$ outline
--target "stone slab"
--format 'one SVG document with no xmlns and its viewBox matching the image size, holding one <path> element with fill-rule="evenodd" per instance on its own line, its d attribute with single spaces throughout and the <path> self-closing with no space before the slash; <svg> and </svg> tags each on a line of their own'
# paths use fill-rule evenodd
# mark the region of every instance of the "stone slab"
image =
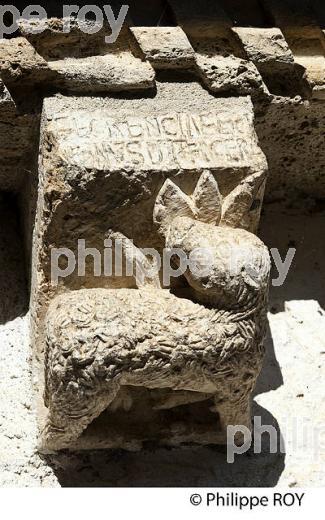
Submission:
<svg viewBox="0 0 325 520">
<path fill-rule="evenodd" d="M 26 85 L 36 85 L 45 81 L 51 81 L 53 74 L 49 68 L 47 63 L 26 38 L 20 37 L 1 40 L 0 57 L 0 71 L 1 77 L 6 84 L 18 87 L 22 86 L 22 82 Z"/>
<path fill-rule="evenodd" d="M 264 83 L 262 77 L 254 63 L 231 55 L 224 56 L 222 55 L 210 55 L 203 52 L 196 52 L 196 66 L 198 74 L 202 81 L 212 93 L 220 95 L 246 96 L 248 95 L 256 97 L 257 96 L 267 98 L 269 95 L 268 89 Z"/>
<path fill-rule="evenodd" d="M 307 94 L 309 90 L 304 78 L 305 68 L 299 64 L 299 60 L 295 60 L 293 53 L 282 31 L 278 28 L 233 27 L 232 31 L 237 35 L 238 39 L 245 51 L 247 59 L 255 64 L 269 90 L 272 94 L 291 97 Z"/>
<path fill-rule="evenodd" d="M 275 62 L 290 63 L 294 63 L 294 58 L 281 30 L 277 28 L 234 27 L 232 30 L 239 38 L 244 48 L 249 59 L 256 63 Z"/>
<path fill-rule="evenodd" d="M 75 59 L 71 58 L 49 62 L 49 67 L 56 75 L 53 82 L 58 88 L 78 93 L 87 93 L 91 92 L 92 94 L 119 91 L 141 90 L 154 87 L 155 81 L 155 73 L 150 63 L 143 61 L 137 57 L 133 56 L 131 52 L 126 51 L 118 54 L 113 53 L 102 56 L 98 56 Z"/>
<path fill-rule="evenodd" d="M 143 54 L 144 58 L 150 62 L 155 68 L 159 69 L 188 68 L 194 65 L 194 59 L 195 53 L 184 31 L 179 27 L 132 27 L 131 30 Z"/>
</svg>

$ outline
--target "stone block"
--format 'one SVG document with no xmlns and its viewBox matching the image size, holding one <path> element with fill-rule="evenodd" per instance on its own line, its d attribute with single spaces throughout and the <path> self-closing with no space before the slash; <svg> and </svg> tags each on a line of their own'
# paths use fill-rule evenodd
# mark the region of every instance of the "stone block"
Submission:
<svg viewBox="0 0 325 520">
<path fill-rule="evenodd" d="M 155 68 L 159 69 L 182 68 L 191 68 L 194 64 L 194 51 L 184 31 L 179 27 L 133 27 L 131 30 L 135 37 L 145 59 L 149 61 Z"/>
<path fill-rule="evenodd" d="M 322 38 L 317 35 L 312 38 L 306 38 L 303 33 L 300 37 L 291 38 L 290 44 L 295 58 L 295 62 L 304 68 L 305 72 L 305 77 L 311 91 L 311 97 L 315 99 L 325 99 L 325 56 Z"/>
<path fill-rule="evenodd" d="M 253 62 L 256 66 L 267 86 L 272 94 L 293 97 L 300 94 L 305 90 L 303 77 L 306 69 L 296 61 L 290 48 L 281 30 L 277 28 L 260 28 L 236 27 L 232 30 L 237 36 L 245 51 L 247 59 Z"/>
<path fill-rule="evenodd" d="M 255 63 L 280 63 L 291 64 L 295 61 L 293 55 L 280 29 L 276 28 L 266 28 L 234 27 L 232 30 L 238 37 L 244 48 L 248 58 Z"/>
<path fill-rule="evenodd" d="M 274 89 L 276 94 L 281 94 L 281 87 L 281 83 L 286 83 L 290 87 L 282 94 L 294 97 L 294 90 L 296 87 L 296 93 L 305 97 L 312 97 L 315 99 L 324 99 L 324 50 L 322 42 L 323 35 L 310 4 L 300 0 L 297 2 L 294 0 L 263 0 L 263 4 L 268 14 L 273 20 L 274 24 L 280 28 L 286 40 L 294 58 L 294 64 L 293 73 L 287 74 L 286 67 L 282 65 L 282 61 L 278 59 L 276 63 L 278 69 L 275 73 L 272 82 L 280 84 L 280 89 L 277 84 Z M 259 66 L 260 70 L 265 69 L 269 64 L 260 62 Z M 279 75 L 284 79 L 279 82 L 277 78 Z M 250 52 L 256 51 L 250 48 Z"/>
<path fill-rule="evenodd" d="M 77 59 L 73 58 L 49 62 L 49 67 L 56 75 L 53 82 L 58 88 L 69 91 L 90 93 L 101 93 L 119 91 L 141 90 L 154 87 L 155 81 L 155 73 L 151 65 L 134 56 L 131 52 L 127 51 L 116 54 L 114 53 L 101 56 L 95 56 Z"/>
<path fill-rule="evenodd" d="M 262 96 L 268 96 L 269 92 L 261 76 L 254 63 L 231 55 L 227 56 L 217 55 L 211 55 L 200 52 L 196 52 L 196 67 L 199 77 L 212 93 L 220 94 Z"/>
<path fill-rule="evenodd" d="M 5 40 L 0 51 L 0 71 L 2 79 L 9 85 L 13 85 L 17 89 L 21 88 L 22 82 L 26 85 L 44 85 L 67 91 L 100 93 L 129 90 L 141 90 L 154 87 L 155 74 L 151 65 L 133 55 L 129 47 L 126 29 L 114 45 L 108 46 L 104 41 L 105 30 L 102 30 L 87 42 L 88 48 L 85 44 L 85 35 L 73 25 L 71 34 L 62 33 L 62 21 L 49 20 L 48 29 L 39 35 L 28 34 L 28 27 L 24 26 L 24 31 L 29 39 L 21 37 Z M 47 62 L 36 49 L 41 51 L 48 58 Z M 53 59 L 53 55 L 59 57 L 63 59 Z"/>
<path fill-rule="evenodd" d="M 0 57 L 0 74 L 2 79 L 6 84 L 18 87 L 22 87 L 23 84 L 27 86 L 42 83 L 45 81 L 50 81 L 53 74 L 49 68 L 47 63 L 37 52 L 34 47 L 30 44 L 26 38 L 20 37 L 1 40 Z"/>
</svg>

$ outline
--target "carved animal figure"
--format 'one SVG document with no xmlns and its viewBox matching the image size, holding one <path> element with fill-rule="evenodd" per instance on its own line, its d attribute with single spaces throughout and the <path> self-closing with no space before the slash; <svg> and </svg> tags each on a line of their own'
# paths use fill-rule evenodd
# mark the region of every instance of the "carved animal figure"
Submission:
<svg viewBox="0 0 325 520">
<path fill-rule="evenodd" d="M 169 390 L 155 404 L 156 409 L 166 409 L 209 398 L 214 400 L 213 410 L 219 415 L 220 429 L 215 438 L 221 443 L 226 442 L 226 429 L 229 424 L 251 425 L 250 397 L 262 365 L 270 262 L 267 248 L 255 235 L 238 227 L 254 202 L 263 178 L 260 174 L 253 174 L 223 200 L 215 180 L 211 173 L 204 171 L 191 198 L 187 196 L 170 180 L 166 181 L 157 197 L 153 217 L 168 249 L 178 248 L 194 258 L 195 269 L 188 268 L 185 273 L 193 301 L 179 297 L 160 287 L 159 277 L 144 276 L 137 289 L 92 289 L 80 290 L 59 296 L 51 303 L 46 320 L 46 384 L 45 399 L 48 410 L 47 422 L 43 432 L 43 444 L 46 448 L 59 449 L 71 446 L 91 422 L 107 408 L 132 407 L 132 396 L 123 392 L 126 387 L 140 387 Z M 144 272 L 149 261 L 137 250 L 132 252 L 134 262 L 142 264 Z M 130 247 L 125 247 L 125 256 L 130 255 Z M 208 255 L 195 255 L 199 251 Z"/>
</svg>

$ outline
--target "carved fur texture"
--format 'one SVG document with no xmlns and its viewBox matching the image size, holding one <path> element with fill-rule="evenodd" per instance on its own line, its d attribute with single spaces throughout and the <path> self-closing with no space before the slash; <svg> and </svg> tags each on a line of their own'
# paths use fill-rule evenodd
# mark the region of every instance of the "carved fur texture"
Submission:
<svg viewBox="0 0 325 520">
<path fill-rule="evenodd" d="M 179 297 L 148 282 L 138 289 L 93 289 L 79 290 L 59 296 L 51 303 L 46 320 L 46 384 L 45 401 L 49 411 L 43 434 L 43 445 L 50 449 L 70 448 L 90 423 L 107 408 L 132 407 L 132 398 L 121 398 L 126 387 L 143 387 L 149 389 L 166 389 L 170 391 L 164 402 L 156 405 L 161 408 L 174 407 L 195 401 L 194 393 L 210 397 L 214 402 L 213 411 L 218 413 L 220 425 L 220 442 L 225 442 L 227 424 L 238 424 L 250 427 L 250 396 L 262 365 L 270 262 L 267 248 L 256 236 L 247 231 L 216 224 L 222 221 L 222 203 L 216 182 L 210 173 L 203 173 L 191 200 L 170 181 L 166 182 L 158 196 L 154 214 L 168 248 L 180 248 L 188 255 L 197 250 L 208 252 L 208 264 L 205 272 L 188 269 L 185 274 L 192 300 Z M 233 211 L 243 212 L 245 206 L 233 197 Z M 254 197 L 253 193 L 256 186 L 244 200 L 248 211 Z"/>
</svg>

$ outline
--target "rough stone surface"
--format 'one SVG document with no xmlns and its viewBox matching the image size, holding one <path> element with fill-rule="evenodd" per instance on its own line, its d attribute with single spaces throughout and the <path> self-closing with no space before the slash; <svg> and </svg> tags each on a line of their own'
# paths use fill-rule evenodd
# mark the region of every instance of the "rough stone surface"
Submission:
<svg viewBox="0 0 325 520">
<path fill-rule="evenodd" d="M 263 0 L 264 5 L 277 26 L 280 27 L 291 49 L 294 56 L 295 62 L 306 69 L 306 79 L 308 83 L 314 99 L 325 99 L 324 89 L 325 81 L 325 62 L 323 41 L 323 36 L 315 15 L 310 4 L 300 1 L 298 6 L 293 0 L 283 2 L 276 0 Z"/>
<path fill-rule="evenodd" d="M 324 103 L 320 101 L 318 103 L 305 101 L 298 98 L 293 100 L 288 100 L 284 105 L 279 99 L 275 99 L 256 119 L 256 130 L 259 137 L 260 145 L 267 157 L 270 173 L 265 194 L 271 200 L 281 199 L 285 201 L 304 195 L 322 199 L 325 195 L 325 177 L 324 173 L 325 159 L 325 150 L 323 145 L 324 135 L 325 116 Z"/>
<path fill-rule="evenodd" d="M 233 175 L 224 176 L 221 182 L 221 192 L 228 193 L 245 174 L 266 169 L 265 159 L 258 146 L 253 124 L 253 115 L 252 104 L 248 98 L 217 99 L 210 95 L 195 82 L 185 83 L 179 81 L 175 83 L 160 83 L 155 97 L 142 99 L 89 98 L 89 106 L 85 106 L 85 98 L 66 98 L 62 96 L 47 99 L 45 103 L 43 131 L 54 132 L 60 154 L 64 160 L 79 168 L 108 170 L 113 172 L 123 168 L 135 174 L 135 170 L 148 171 L 173 171 L 203 169 L 234 169 Z M 112 146 L 104 146 L 108 138 Z M 56 158 L 53 154 L 51 161 L 56 164 Z M 152 150 L 153 145 L 158 145 L 158 150 Z M 68 175 L 73 176 L 73 171 Z"/>
<path fill-rule="evenodd" d="M 292 44 L 293 51 L 295 54 L 295 60 L 306 69 L 306 77 L 312 90 L 312 97 L 317 100 L 320 99 L 325 101 L 325 64 L 324 47 L 321 38 L 316 37 L 312 38 L 296 38 Z"/>
<path fill-rule="evenodd" d="M 211 56 L 205 53 L 201 51 L 196 53 L 196 58 L 197 70 L 204 84 L 208 87 L 211 92 L 221 95 L 227 92 L 233 95 L 253 95 L 258 94 L 267 96 L 268 92 L 260 74 L 254 64 L 243 59 L 232 56 Z"/>
<path fill-rule="evenodd" d="M 49 280 L 49 260 L 44 262 L 49 251 L 48 246 L 68 247 L 75 252 L 77 244 L 72 230 L 80 226 L 80 237 L 86 240 L 88 245 L 103 250 L 103 241 L 110 229 L 121 232 L 139 247 L 156 247 L 160 251 L 163 244 L 153 224 L 152 215 L 157 194 L 167 176 L 175 179 L 185 193 L 192 193 L 201 171 L 208 169 L 216 176 L 222 196 L 227 197 L 249 173 L 263 173 L 266 169 L 265 157 L 258 146 L 253 126 L 252 105 L 248 99 L 216 100 L 195 83 L 181 84 L 160 84 L 157 97 L 144 99 L 87 99 L 87 106 L 84 99 L 58 97 L 46 100 L 44 112 L 42 145 L 43 144 L 40 184 L 40 197 L 35 238 L 35 280 L 33 291 L 41 291 L 45 295 L 53 289 L 45 289 Z M 82 281 L 85 287 L 132 286 L 132 280 L 122 277 L 113 281 L 105 277 L 95 278 L 88 274 Z M 240 227 L 254 230 L 258 222 L 264 187 L 262 183 L 256 197 L 256 203 L 250 212 L 246 213 Z M 80 287 L 80 277 L 75 273 L 65 279 L 65 285 L 75 289 Z M 88 215 L 94 212 L 98 216 L 90 221 Z M 129 187 L 125 193 L 125 182 Z"/>
<path fill-rule="evenodd" d="M 232 29 L 239 37 L 249 58 L 255 63 L 273 63 L 280 62 L 290 64 L 294 63 L 294 58 L 284 37 L 280 29 L 274 28 L 248 28 L 236 27 Z"/>
<path fill-rule="evenodd" d="M 51 61 L 49 64 L 50 69 L 57 73 L 54 84 L 66 90 L 76 92 L 82 92 L 86 93 L 91 92 L 94 94 L 116 91 L 122 91 L 143 90 L 154 86 L 155 73 L 150 64 L 142 61 L 127 51 L 123 53 L 76 59 L 72 58 L 56 61 Z"/>
<path fill-rule="evenodd" d="M 135 37 L 140 47 L 144 57 L 152 64 L 154 68 L 160 69 L 189 68 L 194 66 L 194 51 L 184 31 L 179 27 L 133 27 L 131 30 Z"/>
<path fill-rule="evenodd" d="M 33 44 L 46 56 L 52 47 L 50 38 L 40 42 L 36 40 L 32 43 L 25 38 L 21 37 L 5 40 L 1 43 L 0 60 L 0 76 L 6 84 L 19 90 L 23 86 L 40 85 L 46 88 L 60 88 L 67 91 L 101 93 L 105 92 L 152 88 L 154 84 L 155 74 L 150 64 L 134 56 L 128 47 L 127 41 L 121 46 L 119 42 L 108 48 L 111 53 L 101 54 L 94 56 L 81 55 L 70 56 L 69 51 L 75 44 L 72 34 L 66 43 L 66 56 L 61 48 L 63 59 L 57 60 L 52 58 L 47 61 L 36 51 Z M 94 53 L 95 42 L 92 42 L 92 49 Z M 62 35 L 63 40 L 67 39 L 66 35 Z M 104 37 L 101 31 L 103 45 Z M 60 47 L 56 38 L 56 44 Z M 81 52 L 82 47 L 77 48 Z"/>
<path fill-rule="evenodd" d="M 46 81 L 51 82 L 51 72 L 46 61 L 39 55 L 31 44 L 23 36 L 11 39 L 5 39 L 1 40 L 0 57 L 0 75 L 3 81 L 8 85 L 22 87 L 24 82 L 24 86 L 33 85 Z"/>
<path fill-rule="evenodd" d="M 277 145 L 277 153 L 271 160 L 269 189 L 293 189 L 296 185 L 296 177 L 303 178 L 305 174 L 305 157 L 311 150 L 313 159 L 308 165 L 309 182 L 300 183 L 300 189 L 308 195 L 323 196 L 322 180 L 324 167 L 322 146 L 315 152 L 315 136 L 321 127 L 324 114 L 324 57 L 323 8 L 316 2 L 301 2 L 264 1 L 264 8 L 254 0 L 240 2 L 233 0 L 226 2 L 207 2 L 198 9 L 197 2 L 171 2 L 173 11 L 177 19 L 185 21 L 185 33 L 196 54 L 194 66 L 187 69 L 187 74 L 195 74 L 198 80 L 216 96 L 242 95 L 249 92 L 255 104 L 256 122 L 273 141 L 279 137 L 272 129 L 286 119 L 279 116 L 282 112 L 295 120 L 295 129 L 302 127 L 304 139 L 300 145 L 298 135 L 282 135 L 283 151 Z M 22 148 L 24 157 L 38 154 L 37 130 L 29 116 L 34 112 L 36 126 L 39 120 L 42 99 L 47 90 L 89 93 L 105 93 L 121 91 L 144 90 L 144 99 L 153 95 L 155 82 L 152 70 L 138 47 L 130 37 L 129 20 L 115 46 L 107 46 L 103 38 L 110 32 L 107 27 L 93 35 L 85 34 L 73 23 L 71 33 L 63 33 L 63 21 L 54 17 L 47 22 L 47 28 L 42 34 L 34 35 L 26 22 L 20 24 L 21 37 L 3 40 L 0 53 L 9 48 L 10 59 L 3 60 L 7 84 L 17 106 L 24 100 L 25 106 L 19 113 L 25 117 L 15 118 L 15 125 L 10 128 L 2 116 L 0 122 L 3 127 L 3 142 L 10 141 L 9 148 L 16 148 L 17 137 L 30 143 Z M 18 190 L 29 181 L 29 170 L 35 176 L 35 168 L 21 160 L 20 152 L 2 154 L 0 173 L 0 188 Z M 254 43 L 254 49 L 259 50 L 260 34 L 271 34 L 274 56 L 273 62 L 267 50 L 269 40 L 262 37 L 263 61 L 256 62 L 246 54 L 245 48 L 252 50 L 252 46 L 235 37 L 233 30 L 236 24 L 236 31 L 244 31 Z M 282 62 L 281 52 L 272 35 L 277 35 L 280 30 L 284 37 L 283 45 L 289 47 L 295 63 Z M 292 157 L 294 158 L 294 168 L 288 168 L 293 175 L 282 175 Z M 165 32 L 165 27 L 148 27 L 149 31 Z M 101 68 L 102 61 L 109 61 L 113 69 Z M 118 75 L 122 64 L 126 71 L 124 79 Z M 301 97 L 300 103 L 295 102 L 295 113 L 291 115 L 292 103 Z M 165 70 L 163 74 L 176 75 L 175 71 Z M 180 27 L 171 27 L 173 33 L 179 32 Z M 309 108 L 305 103 L 306 99 L 311 101 Z M 162 21 L 167 19 L 167 9 Z M 170 67 L 174 64 L 171 56 Z M 125 78 L 127 87 L 122 85 Z M 174 22 L 170 17 L 169 25 Z M 50 70 L 52 61 L 54 70 Z M 273 113 L 277 118 L 274 122 Z"/>
<path fill-rule="evenodd" d="M 305 83 L 305 68 L 296 61 L 281 30 L 277 28 L 262 28 L 236 27 L 232 30 L 238 37 L 244 48 L 248 59 L 254 63 L 272 94 L 295 96 L 298 92 L 307 94 L 308 87 Z"/>
<path fill-rule="evenodd" d="M 128 48 L 128 32 L 124 26 L 117 40 L 114 44 L 107 45 L 105 41 L 105 36 L 109 36 L 111 31 L 105 22 L 103 27 L 96 26 L 96 22 L 87 21 L 85 26 L 86 32 L 81 29 L 76 21 L 71 20 L 70 28 L 69 32 L 64 31 L 64 23 L 63 19 L 57 18 L 49 18 L 45 23 L 45 30 L 40 31 L 40 24 L 44 30 L 44 21 L 32 20 L 22 20 L 18 21 L 19 32 L 26 39 L 42 58 L 49 62 L 69 57 L 74 59 L 103 55 L 111 52 L 115 52 L 122 48 L 124 49 Z M 34 32 L 39 29 L 38 34 Z"/>
</svg>

